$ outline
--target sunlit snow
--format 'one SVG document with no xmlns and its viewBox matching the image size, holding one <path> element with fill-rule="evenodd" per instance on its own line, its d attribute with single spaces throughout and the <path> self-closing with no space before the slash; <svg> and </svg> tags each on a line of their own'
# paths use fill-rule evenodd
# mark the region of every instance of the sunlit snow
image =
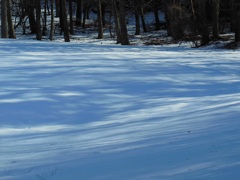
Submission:
<svg viewBox="0 0 240 180">
<path fill-rule="evenodd" d="M 240 69 L 240 52 L 207 48 L 193 49 L 184 46 L 180 47 L 176 45 L 166 46 L 126 46 L 97 44 L 25 41 L 19 40 L 0 40 L 0 179 L 27 180 L 42 179 L 69 180 L 114 180 L 158 179 L 191 180 L 200 179 L 237 180 L 240 176 Z"/>
</svg>

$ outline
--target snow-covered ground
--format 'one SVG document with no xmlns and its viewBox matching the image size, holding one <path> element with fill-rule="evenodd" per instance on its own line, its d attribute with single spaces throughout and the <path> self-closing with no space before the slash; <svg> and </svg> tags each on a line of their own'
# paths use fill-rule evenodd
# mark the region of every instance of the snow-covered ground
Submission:
<svg viewBox="0 0 240 180">
<path fill-rule="evenodd" d="M 93 43 L 89 44 L 11 40 L 0 40 L 0 180 L 32 180 L 36 179 L 75 180 L 166 180 L 170 179 L 179 180 L 238 180 L 240 175 L 240 51 L 234 51 L 207 49 L 191 49 L 187 47 L 167 46 L 124 46 Z"/>
</svg>

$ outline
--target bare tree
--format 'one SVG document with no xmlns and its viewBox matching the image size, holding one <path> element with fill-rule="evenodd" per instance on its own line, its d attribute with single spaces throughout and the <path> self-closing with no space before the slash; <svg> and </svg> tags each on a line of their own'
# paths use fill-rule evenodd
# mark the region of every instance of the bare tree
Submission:
<svg viewBox="0 0 240 180">
<path fill-rule="evenodd" d="M 52 0 L 50 1 L 51 5 L 50 3 L 51 15 L 51 23 L 50 34 L 49 38 L 52 42 L 54 35 L 54 0 Z"/>
<path fill-rule="evenodd" d="M 156 28 L 154 29 L 159 30 L 160 30 L 160 21 L 158 11 L 159 11 L 160 1 L 159 0 L 154 0 L 153 2 L 154 10 L 155 24 Z"/>
<path fill-rule="evenodd" d="M 220 4 L 220 0 L 212 0 L 212 13 L 213 19 L 212 17 L 213 25 L 213 39 L 218 39 L 219 37 L 219 20 Z"/>
<path fill-rule="evenodd" d="M 235 13 L 235 40 L 236 42 L 240 42 L 240 0 L 236 0 L 234 1 Z"/>
<path fill-rule="evenodd" d="M 200 0 L 199 2 L 198 0 L 199 10 L 199 17 L 200 15 L 199 19 L 200 19 L 198 26 L 199 26 L 199 31 L 201 34 L 201 45 L 205 45 L 209 43 L 210 40 L 209 35 L 209 28 L 207 24 L 206 8 L 206 4 L 207 0 Z"/>
<path fill-rule="evenodd" d="M 103 21 L 102 12 L 102 5 L 101 0 L 97 0 L 97 7 L 98 11 L 97 9 L 98 19 L 98 39 L 103 39 L 103 23 L 102 19 Z"/>
<path fill-rule="evenodd" d="M 70 24 L 70 34 L 74 35 L 72 34 L 74 34 L 73 21 L 73 11 L 72 7 L 73 9 L 72 4 L 72 0 L 68 0 L 69 4 L 69 10 L 70 22 L 69 26 Z"/>
<path fill-rule="evenodd" d="M 119 18 L 120 22 L 121 36 L 121 44 L 124 45 L 128 45 L 130 44 L 128 36 L 127 26 L 126 21 L 125 3 L 125 0 L 120 0 L 119 3 Z"/>
<path fill-rule="evenodd" d="M 69 25 L 67 17 L 66 4 L 66 0 L 60 0 L 61 8 L 61 12 L 62 16 L 61 14 L 62 19 L 60 20 L 64 23 L 63 24 L 64 38 L 65 42 L 70 42 L 70 34 Z"/>
<path fill-rule="evenodd" d="M 41 23 L 41 0 L 35 0 L 36 16 L 36 38 L 37 40 L 41 40 L 42 38 Z"/>
<path fill-rule="evenodd" d="M 79 0 L 76 2 L 77 4 L 76 19 L 76 25 L 82 25 L 82 20 L 83 6 L 83 0 Z"/>
<path fill-rule="evenodd" d="M 8 10 L 7 5 L 7 0 L 1 0 L 1 37 L 4 38 L 8 38 L 8 29 L 7 14 L 7 8 Z"/>
<path fill-rule="evenodd" d="M 117 8 L 116 0 L 112 0 L 112 10 L 114 15 L 115 27 L 117 39 L 117 44 L 121 43 L 121 34 L 120 23 L 119 16 L 119 12 Z"/>
<path fill-rule="evenodd" d="M 34 1 L 30 0 L 23 1 L 26 3 L 25 6 L 29 19 L 30 29 L 31 29 L 31 33 L 34 34 L 36 33 L 36 21 L 34 12 L 35 8 L 34 5 Z"/>
<path fill-rule="evenodd" d="M 11 9 L 10 0 L 6 0 L 7 2 L 7 13 L 8 27 L 9 38 L 11 38 L 15 39 L 16 37 L 16 36 L 12 20 L 12 16 Z"/>
<path fill-rule="evenodd" d="M 144 15 L 143 4 L 143 0 L 140 0 L 139 7 L 139 11 L 141 20 L 142 26 L 144 32 L 147 32 L 147 27 L 145 21 Z"/>
<path fill-rule="evenodd" d="M 139 4 L 138 6 L 139 2 L 138 0 L 133 0 L 134 6 L 135 21 L 135 35 L 140 35 L 140 19 L 139 8 Z"/>
<path fill-rule="evenodd" d="M 163 0 L 164 11 L 166 23 L 167 31 L 168 36 L 171 36 L 172 34 L 171 28 L 170 13 L 170 5 L 172 2 L 172 0 Z"/>
</svg>

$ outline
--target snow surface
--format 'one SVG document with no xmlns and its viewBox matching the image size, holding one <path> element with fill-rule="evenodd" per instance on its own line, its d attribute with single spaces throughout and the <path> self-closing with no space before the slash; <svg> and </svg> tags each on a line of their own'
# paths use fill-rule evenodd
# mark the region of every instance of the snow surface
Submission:
<svg viewBox="0 0 240 180">
<path fill-rule="evenodd" d="M 32 180 L 36 179 L 75 180 L 143 180 L 155 179 L 193 180 L 197 179 L 238 180 L 240 176 L 240 61 L 240 51 L 234 51 L 207 49 L 191 49 L 187 47 L 167 46 L 138 46 L 100 45 L 96 43 L 87 44 L 14 40 L 0 40 L 0 180 Z"/>
</svg>

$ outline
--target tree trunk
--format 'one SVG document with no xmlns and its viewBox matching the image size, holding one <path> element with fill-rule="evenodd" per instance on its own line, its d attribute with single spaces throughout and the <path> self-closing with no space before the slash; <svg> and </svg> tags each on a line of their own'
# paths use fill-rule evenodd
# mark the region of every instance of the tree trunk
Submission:
<svg viewBox="0 0 240 180">
<path fill-rule="evenodd" d="M 36 21 L 34 11 L 35 7 L 34 6 L 34 2 L 32 0 L 28 1 L 28 4 L 27 4 L 29 8 L 28 7 L 28 11 L 27 14 L 28 12 L 29 21 L 31 32 L 31 34 L 35 34 L 36 32 Z"/>
<path fill-rule="evenodd" d="M 212 18 L 213 22 L 213 39 L 218 39 L 219 37 L 219 17 L 220 5 L 220 1 L 218 0 L 214 0 L 211 2 L 213 2 L 212 6 L 213 8 L 213 12 L 212 10 L 213 16 L 213 20 Z"/>
<path fill-rule="evenodd" d="M 85 28 L 87 16 L 87 10 L 88 6 L 87 3 L 88 2 L 84 3 L 83 8 L 83 18 L 82 27 Z"/>
<path fill-rule="evenodd" d="M 167 32 L 168 36 L 171 36 L 172 34 L 170 20 L 169 16 L 170 12 L 169 14 L 170 9 L 169 6 L 169 1 L 167 0 L 165 0 L 163 1 L 164 5 L 164 11 L 166 23 L 167 28 Z"/>
<path fill-rule="evenodd" d="M 207 23 L 206 12 L 206 0 L 200 0 L 202 1 L 198 1 L 199 8 L 200 20 L 199 26 L 199 30 L 201 34 L 201 45 L 203 46 L 209 43 L 210 40 L 209 35 L 209 31 Z"/>
<path fill-rule="evenodd" d="M 70 37 L 69 24 L 67 18 L 66 4 L 66 0 L 62 0 L 60 1 L 61 5 L 61 11 L 63 24 L 64 38 L 65 42 L 70 42 Z"/>
<path fill-rule="evenodd" d="M 230 28 L 231 32 L 234 32 L 235 30 L 235 14 L 234 10 L 235 12 L 234 5 L 234 0 L 230 0 L 228 1 L 230 8 L 229 6 L 230 14 L 230 20 L 231 18 Z"/>
<path fill-rule="evenodd" d="M 106 14 L 106 3 L 103 1 L 102 0 L 101 6 L 102 20 L 103 28 L 106 24 L 105 16 Z"/>
<path fill-rule="evenodd" d="M 112 0 L 112 5 L 114 17 L 115 25 L 116 34 L 117 38 L 117 44 L 121 43 L 121 33 L 120 24 L 119 15 L 116 3 L 116 0 Z"/>
<path fill-rule="evenodd" d="M 160 21 L 158 12 L 159 10 L 159 6 L 160 2 L 157 0 L 155 0 L 153 1 L 154 5 L 153 3 L 154 7 L 154 11 L 155 23 L 155 30 L 160 30 Z"/>
<path fill-rule="evenodd" d="M 44 15 L 43 24 L 42 33 L 45 37 L 47 33 L 47 8 L 48 0 L 45 0 L 44 3 Z"/>
<path fill-rule="evenodd" d="M 195 9 L 194 2 L 193 0 L 190 0 L 191 12 L 192 17 L 191 22 L 192 20 L 192 25 L 190 25 L 190 28 L 192 32 L 194 35 L 194 36 L 198 34 L 197 23 L 197 18 Z"/>
<path fill-rule="evenodd" d="M 15 33 L 13 24 L 12 19 L 11 9 L 10 0 L 7 0 L 7 12 L 8 26 L 9 38 L 11 38 L 15 39 L 16 38 L 16 34 Z"/>
<path fill-rule="evenodd" d="M 120 0 L 119 3 L 119 13 L 120 19 L 119 17 L 120 21 L 121 37 L 121 44 L 124 45 L 129 45 L 130 43 L 128 38 L 128 34 L 126 20 L 125 5 L 125 0 Z"/>
<path fill-rule="evenodd" d="M 26 22 L 24 20 L 25 16 L 26 17 L 28 9 L 29 9 L 28 6 L 27 1 L 24 1 L 20 0 L 19 4 L 20 3 L 22 4 L 21 8 L 19 8 L 20 15 L 20 19 L 18 25 L 16 26 L 20 25 L 22 26 L 23 34 L 25 34 L 26 28 Z"/>
<path fill-rule="evenodd" d="M 101 6 L 102 8 L 101 1 L 102 0 L 98 0 L 97 2 L 97 6 L 98 10 L 97 8 L 98 20 L 98 39 L 103 39 L 103 23 L 102 18 L 103 20 L 102 15 L 102 10 Z"/>
<path fill-rule="evenodd" d="M 7 15 L 7 0 L 1 0 L 1 37 L 4 38 L 8 38 L 8 30 Z"/>
<path fill-rule="evenodd" d="M 143 0 L 140 0 L 139 9 L 140 16 L 143 30 L 143 32 L 147 32 L 147 29 L 144 17 L 143 6 Z"/>
<path fill-rule="evenodd" d="M 41 23 L 41 0 L 35 0 L 36 14 L 36 38 L 37 40 L 41 40 L 42 38 Z"/>
<path fill-rule="evenodd" d="M 234 4 L 235 10 L 235 42 L 240 42 L 240 0 L 235 0 Z"/>
<path fill-rule="evenodd" d="M 62 10 L 63 9 L 62 6 L 63 6 L 61 0 L 59 0 L 59 5 L 58 3 L 59 7 L 59 19 L 60 29 L 60 33 L 61 35 L 63 31 L 64 33 L 64 19 L 63 21 L 64 17 L 63 18 L 64 14 Z"/>
<path fill-rule="evenodd" d="M 139 9 L 138 5 L 139 1 L 138 0 L 134 0 L 134 7 L 135 21 L 135 35 L 140 35 L 140 20 Z"/>
<path fill-rule="evenodd" d="M 83 0 L 78 0 L 77 3 L 76 19 L 76 25 L 77 25 L 81 26 L 82 24 L 82 20 L 83 6 Z"/>
<path fill-rule="evenodd" d="M 74 34 L 73 23 L 73 15 L 72 4 L 72 0 L 69 0 L 69 9 L 70 23 L 70 34 L 74 35 L 72 34 Z"/>
<path fill-rule="evenodd" d="M 51 0 L 51 6 L 50 4 L 51 12 L 51 25 L 49 38 L 52 42 L 54 35 L 54 0 Z"/>
<path fill-rule="evenodd" d="M 55 7 L 56 13 L 56 17 L 59 17 L 60 13 L 60 0 L 55 0 Z"/>
</svg>

